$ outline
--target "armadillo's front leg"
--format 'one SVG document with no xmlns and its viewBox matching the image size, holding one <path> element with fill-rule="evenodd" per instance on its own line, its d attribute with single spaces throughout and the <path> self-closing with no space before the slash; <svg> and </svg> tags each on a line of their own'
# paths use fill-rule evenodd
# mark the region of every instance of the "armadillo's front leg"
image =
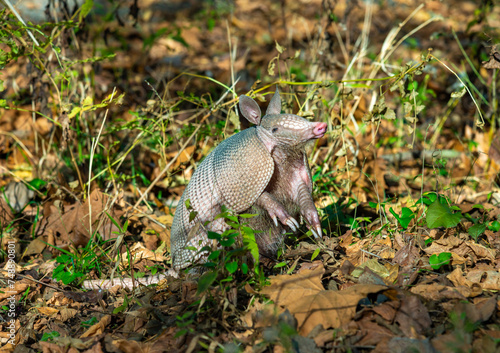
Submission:
<svg viewBox="0 0 500 353">
<path fill-rule="evenodd" d="M 318 213 L 313 200 L 311 194 L 307 185 L 303 183 L 300 183 L 297 190 L 297 201 L 300 208 L 300 212 L 303 217 L 306 221 L 313 234 L 316 239 L 321 239 L 322 233 L 321 226 Z"/>
<path fill-rule="evenodd" d="M 303 218 L 305 219 L 308 226 L 316 239 L 321 239 L 322 235 L 321 225 L 316 207 L 312 198 L 312 178 L 306 155 L 304 153 L 302 167 L 298 169 L 298 173 L 295 180 L 297 182 L 296 195 L 296 201 L 300 208 L 300 212 Z"/>
<path fill-rule="evenodd" d="M 295 232 L 299 227 L 299 223 L 291 216 L 287 212 L 282 204 L 275 199 L 272 195 L 267 192 L 263 192 L 257 200 L 255 204 L 260 207 L 266 210 L 271 218 L 272 218 L 276 226 L 278 226 L 278 218 L 282 224 L 287 225 Z"/>
</svg>

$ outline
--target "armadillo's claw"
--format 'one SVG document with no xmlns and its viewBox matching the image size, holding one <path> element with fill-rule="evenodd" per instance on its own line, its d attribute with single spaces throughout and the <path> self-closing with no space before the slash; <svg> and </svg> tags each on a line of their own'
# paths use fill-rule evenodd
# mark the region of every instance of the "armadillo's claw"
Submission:
<svg viewBox="0 0 500 353">
<path fill-rule="evenodd" d="M 296 220 L 292 217 L 291 217 L 286 220 L 286 224 L 291 228 L 293 232 L 296 232 L 299 227 L 299 225 Z"/>
<path fill-rule="evenodd" d="M 276 216 L 274 215 L 271 216 L 271 217 L 273 220 L 276 227 L 278 227 L 278 221 Z"/>
<path fill-rule="evenodd" d="M 314 228 L 310 228 L 311 231 L 315 239 L 321 240 L 319 239 L 323 238 L 321 237 L 322 233 L 322 230 L 320 225 L 318 225 Z"/>
</svg>

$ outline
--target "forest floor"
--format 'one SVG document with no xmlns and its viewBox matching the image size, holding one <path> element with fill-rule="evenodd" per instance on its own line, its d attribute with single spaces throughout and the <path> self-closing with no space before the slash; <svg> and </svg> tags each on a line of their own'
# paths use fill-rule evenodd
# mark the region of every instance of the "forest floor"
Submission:
<svg viewBox="0 0 500 353">
<path fill-rule="evenodd" d="M 4 351 L 35 352 L 500 352 L 500 144 L 499 78 L 500 58 L 500 6 L 493 1 L 349 1 L 345 0 L 251 1 L 140 0 L 81 2 L 82 7 L 60 0 L 45 8 L 37 2 L 16 2 L 22 18 L 39 21 L 23 27 L 9 10 L 0 11 L 0 220 L 2 275 L 0 279 L 0 342 Z M 316 241 L 304 225 L 297 234 L 290 235 L 276 258 L 254 264 L 249 253 L 239 256 L 225 245 L 200 276 L 181 272 L 179 278 L 164 276 L 159 283 L 144 285 L 142 281 L 171 272 L 170 228 L 177 204 L 197 165 L 219 142 L 250 125 L 237 112 L 238 95 L 252 95 L 264 110 L 277 86 L 281 91 L 284 111 L 329 124 L 326 135 L 307 148 L 314 183 L 313 196 L 322 222 L 323 238 Z"/>
</svg>

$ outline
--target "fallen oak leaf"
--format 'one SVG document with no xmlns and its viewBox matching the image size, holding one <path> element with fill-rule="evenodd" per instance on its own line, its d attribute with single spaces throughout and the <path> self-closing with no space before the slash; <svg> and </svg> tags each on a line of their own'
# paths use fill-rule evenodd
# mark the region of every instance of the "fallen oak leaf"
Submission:
<svg viewBox="0 0 500 353">
<path fill-rule="evenodd" d="M 93 325 L 85 332 L 79 337 L 82 338 L 97 336 L 105 332 L 106 328 L 111 322 L 111 317 L 110 315 L 106 315 L 101 318 L 99 322 Z"/>
<path fill-rule="evenodd" d="M 270 277 L 271 285 L 264 288 L 261 292 L 262 294 L 267 295 L 277 304 L 285 307 L 294 302 L 299 298 L 315 294 L 321 291 L 325 290 L 321 282 L 321 278 L 325 270 L 322 266 L 313 270 L 303 270 L 299 273 L 292 275 L 281 275 Z"/>
<path fill-rule="evenodd" d="M 356 285 L 348 288 L 342 291 L 337 291 L 325 290 L 313 295 L 302 297 L 288 307 L 289 311 L 294 315 L 298 322 L 298 330 L 301 335 L 307 335 L 315 327 L 320 324 L 326 329 L 331 328 L 337 328 L 349 322 L 355 316 L 358 303 L 369 294 L 378 292 L 387 289 L 387 286 L 375 285 Z"/>
<path fill-rule="evenodd" d="M 321 277 L 324 272 L 324 268 L 320 267 L 313 270 L 304 270 L 299 273 L 292 275 L 280 275 L 271 278 L 271 285 L 260 292 L 269 296 L 276 304 L 286 308 L 294 315 L 298 322 L 299 333 L 306 336 L 313 328 L 319 324 L 323 325 L 323 329 L 333 328 L 337 328 L 348 322 L 354 317 L 358 303 L 369 294 L 378 292 L 387 289 L 387 286 L 375 285 L 356 285 L 342 291 L 337 291 L 325 290 L 321 282 Z"/>
</svg>

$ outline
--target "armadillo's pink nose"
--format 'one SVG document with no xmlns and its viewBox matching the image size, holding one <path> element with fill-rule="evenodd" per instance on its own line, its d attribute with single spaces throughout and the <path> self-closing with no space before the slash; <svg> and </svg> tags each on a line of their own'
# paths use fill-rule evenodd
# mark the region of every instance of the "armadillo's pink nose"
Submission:
<svg viewBox="0 0 500 353">
<path fill-rule="evenodd" d="M 327 124 L 323 122 L 319 123 L 319 121 L 314 128 L 313 131 L 315 138 L 321 138 L 325 134 L 327 126 Z"/>
</svg>

